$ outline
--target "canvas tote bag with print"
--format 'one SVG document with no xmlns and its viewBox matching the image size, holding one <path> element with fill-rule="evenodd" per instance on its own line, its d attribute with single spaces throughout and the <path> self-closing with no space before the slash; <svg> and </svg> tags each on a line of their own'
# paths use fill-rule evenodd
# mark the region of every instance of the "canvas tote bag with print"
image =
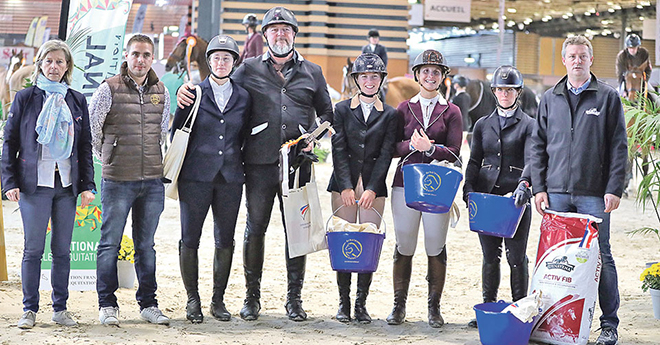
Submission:
<svg viewBox="0 0 660 345">
<path fill-rule="evenodd" d="M 294 179 L 294 188 L 289 189 L 288 147 L 284 146 L 281 150 L 282 158 L 282 174 L 283 178 L 282 187 L 282 196 L 286 229 L 288 249 L 290 258 L 301 256 L 328 248 L 326 239 L 317 186 L 313 163 L 310 182 L 301 187 L 299 184 L 299 169 L 296 171 Z"/>
<path fill-rule="evenodd" d="M 191 131 L 196 119 L 200 104 L 202 95 L 200 86 L 195 86 L 196 95 L 194 104 L 182 128 L 176 130 L 170 145 L 164 157 L 163 161 L 164 179 L 171 181 L 165 185 L 165 195 L 172 199 L 178 199 L 178 177 L 182 167 L 183 162 L 185 158 L 189 141 Z"/>
</svg>

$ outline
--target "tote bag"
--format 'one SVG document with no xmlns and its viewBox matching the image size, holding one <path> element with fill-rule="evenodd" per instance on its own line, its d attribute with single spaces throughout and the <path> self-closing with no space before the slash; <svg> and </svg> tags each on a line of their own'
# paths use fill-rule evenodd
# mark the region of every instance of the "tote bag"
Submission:
<svg viewBox="0 0 660 345">
<path fill-rule="evenodd" d="M 312 163 L 311 181 L 301 187 L 299 184 L 299 169 L 296 171 L 294 179 L 294 188 L 289 189 L 288 158 L 288 147 L 284 146 L 281 150 L 282 156 L 282 174 L 283 178 L 282 187 L 282 196 L 284 212 L 286 234 L 289 253 L 290 258 L 301 256 L 328 248 L 325 233 L 314 168 Z"/>
<path fill-rule="evenodd" d="M 196 95 L 194 104 L 182 128 L 176 130 L 170 145 L 164 157 L 163 162 L 164 178 L 170 181 L 165 188 L 165 195 L 172 199 L 178 199 L 178 177 L 182 167 L 183 162 L 185 158 L 190 136 L 198 111 L 202 95 L 200 86 L 195 86 Z"/>
</svg>

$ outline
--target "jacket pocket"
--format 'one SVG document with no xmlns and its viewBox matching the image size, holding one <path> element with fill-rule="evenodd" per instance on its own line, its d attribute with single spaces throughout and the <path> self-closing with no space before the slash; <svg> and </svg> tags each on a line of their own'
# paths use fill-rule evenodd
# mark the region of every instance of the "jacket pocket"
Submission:
<svg viewBox="0 0 660 345">
<path fill-rule="evenodd" d="M 110 137 L 106 137 L 104 142 L 102 145 L 102 164 L 105 165 L 109 165 L 113 160 L 118 139 L 117 138 L 113 136 L 108 136 Z"/>
<path fill-rule="evenodd" d="M 523 169 L 515 166 L 510 166 L 509 168 L 510 172 L 513 172 L 514 170 L 519 171 L 522 173 Z"/>
<path fill-rule="evenodd" d="M 255 135 L 261 132 L 267 128 L 268 126 L 268 122 L 266 122 L 256 126 L 251 129 L 251 135 Z"/>
</svg>

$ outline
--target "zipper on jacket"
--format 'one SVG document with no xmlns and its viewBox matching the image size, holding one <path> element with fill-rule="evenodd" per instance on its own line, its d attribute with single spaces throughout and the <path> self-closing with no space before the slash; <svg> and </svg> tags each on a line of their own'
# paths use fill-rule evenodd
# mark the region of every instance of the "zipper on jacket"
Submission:
<svg viewBox="0 0 660 345">
<path fill-rule="evenodd" d="M 141 130 L 141 180 L 144 180 L 145 175 L 144 162 L 145 149 L 144 126 L 145 119 L 144 112 L 144 105 L 143 90 L 141 90 L 138 86 L 138 91 L 140 99 L 141 125 L 140 123 Z"/>
</svg>

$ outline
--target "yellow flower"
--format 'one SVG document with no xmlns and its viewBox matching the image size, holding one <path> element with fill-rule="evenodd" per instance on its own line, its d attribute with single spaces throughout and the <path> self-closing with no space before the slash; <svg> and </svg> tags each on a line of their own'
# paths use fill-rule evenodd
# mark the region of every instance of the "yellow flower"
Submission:
<svg viewBox="0 0 660 345">
<path fill-rule="evenodd" d="M 129 237 L 127 235 L 123 235 L 120 246 L 120 249 L 118 253 L 118 259 L 121 260 L 127 261 L 134 262 L 134 252 L 135 254 L 133 240 Z"/>
</svg>

